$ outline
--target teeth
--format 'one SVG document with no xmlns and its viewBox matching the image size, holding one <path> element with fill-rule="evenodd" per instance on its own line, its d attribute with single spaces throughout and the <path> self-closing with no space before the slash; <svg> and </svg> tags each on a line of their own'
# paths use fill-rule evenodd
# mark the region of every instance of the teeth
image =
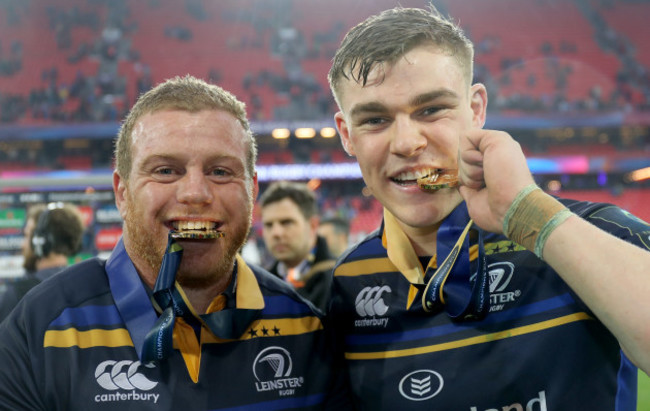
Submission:
<svg viewBox="0 0 650 411">
<path fill-rule="evenodd" d="M 214 222 L 208 221 L 176 221 L 172 223 L 174 229 L 179 231 L 188 230 L 211 230 L 215 229 L 216 225 Z"/>
<path fill-rule="evenodd" d="M 402 173 L 395 177 L 395 180 L 403 181 L 416 180 L 430 175 L 437 172 L 437 169 L 424 169 L 420 170 L 412 171 Z"/>
</svg>

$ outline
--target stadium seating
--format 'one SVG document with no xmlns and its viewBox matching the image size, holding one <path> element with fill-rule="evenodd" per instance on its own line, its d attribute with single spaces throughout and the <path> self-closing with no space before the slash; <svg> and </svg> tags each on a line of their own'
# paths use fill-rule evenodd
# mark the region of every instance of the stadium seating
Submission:
<svg viewBox="0 0 650 411">
<path fill-rule="evenodd" d="M 153 84 L 175 75 L 192 74 L 206 79 L 212 71 L 218 73 L 217 83 L 224 85 L 255 109 L 254 118 L 273 120 L 278 106 L 288 106 L 291 98 L 285 92 L 263 81 L 246 85 L 247 79 L 270 75 L 287 80 L 291 64 L 296 64 L 300 71 L 317 82 L 323 93 L 328 94 L 326 76 L 332 55 L 345 30 L 366 16 L 394 5 L 392 0 L 348 2 L 337 0 L 325 2 L 314 0 L 263 2 L 254 0 L 190 1 L 89 2 L 84 0 L 62 0 L 53 5 L 42 2 L 26 2 L 24 6 L 0 7 L 0 33 L 5 59 L 17 46 L 22 68 L 11 75 L 0 75 L 0 91 L 27 99 L 32 91 L 49 85 L 43 76 L 44 70 L 57 69 L 56 88 L 60 94 L 73 83 L 78 73 L 90 78 L 98 77 L 107 43 L 103 30 L 107 27 L 119 27 L 120 42 L 114 44 L 118 68 L 115 74 L 124 80 L 126 97 L 114 100 L 128 107 L 139 93 L 136 84 L 139 67 L 145 65 L 150 68 Z M 570 103 L 594 99 L 609 100 L 617 89 L 617 76 L 622 68 L 621 56 L 599 45 L 598 36 L 602 28 L 588 18 L 588 13 L 573 2 L 525 0 L 495 0 L 480 2 L 441 0 L 436 4 L 459 20 L 477 46 L 477 65 L 486 69 L 491 82 L 502 99 L 522 95 L 548 102 L 560 95 Z M 648 33 L 643 16 L 647 15 L 648 5 L 641 2 L 613 2 L 608 8 L 592 0 L 590 10 L 602 16 L 611 29 L 627 37 L 639 60 L 647 68 L 650 63 L 650 52 L 642 45 Z M 287 42 L 288 50 L 278 46 L 278 32 L 287 27 L 293 28 L 298 40 Z M 28 110 L 13 120 L 26 124 L 43 121 Z M 646 98 L 636 85 L 632 85 L 630 93 L 635 103 L 644 103 Z M 95 27 L 79 20 L 85 16 L 95 16 Z M 408 0 L 399 3 L 405 6 L 422 6 L 420 1 Z M 72 58 L 85 44 L 87 51 L 76 59 Z M 75 111 L 77 105 L 62 106 L 64 111 Z M 120 4 L 129 11 L 120 13 L 115 4 Z M 499 99 L 489 106 L 499 108 Z"/>
</svg>

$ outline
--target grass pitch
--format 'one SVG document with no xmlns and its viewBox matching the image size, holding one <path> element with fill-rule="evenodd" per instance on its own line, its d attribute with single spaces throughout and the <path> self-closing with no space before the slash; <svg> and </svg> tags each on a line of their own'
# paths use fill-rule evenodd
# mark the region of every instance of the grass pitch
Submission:
<svg viewBox="0 0 650 411">
<path fill-rule="evenodd" d="M 650 411 L 650 377 L 643 372 L 639 370 L 638 379 L 638 392 L 637 411 Z"/>
</svg>

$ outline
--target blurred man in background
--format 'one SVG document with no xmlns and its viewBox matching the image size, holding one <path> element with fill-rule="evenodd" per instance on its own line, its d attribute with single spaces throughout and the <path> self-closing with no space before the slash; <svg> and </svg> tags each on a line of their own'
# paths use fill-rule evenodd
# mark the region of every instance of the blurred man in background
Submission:
<svg viewBox="0 0 650 411">
<path fill-rule="evenodd" d="M 260 198 L 263 238 L 268 251 L 275 259 L 269 268 L 270 272 L 284 279 L 295 287 L 299 293 L 311 301 L 323 311 L 328 298 L 335 258 L 331 255 L 326 240 L 317 234 L 319 223 L 318 208 L 316 196 L 306 184 L 280 181 L 270 185 Z"/>
<path fill-rule="evenodd" d="M 22 247 L 24 260 L 23 266 L 26 272 L 25 276 L 8 283 L 0 297 L 0 321 L 8 315 L 24 294 L 37 284 L 53 275 L 69 265 L 69 258 L 75 255 L 80 251 L 85 227 L 80 213 L 75 205 L 60 203 L 51 203 L 46 205 L 33 205 L 28 211 L 24 231 L 24 238 Z"/>
<path fill-rule="evenodd" d="M 346 250 L 349 244 L 350 226 L 349 222 L 342 217 L 336 216 L 328 217 L 320 220 L 319 226 L 317 232 L 319 235 L 326 239 L 330 252 L 336 259 Z"/>
</svg>

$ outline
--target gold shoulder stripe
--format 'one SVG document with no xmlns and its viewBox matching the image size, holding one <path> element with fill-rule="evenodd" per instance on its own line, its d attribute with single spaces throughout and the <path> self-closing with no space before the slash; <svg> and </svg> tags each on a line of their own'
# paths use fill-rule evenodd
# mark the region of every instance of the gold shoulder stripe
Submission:
<svg viewBox="0 0 650 411">
<path fill-rule="evenodd" d="M 512 241 L 508 240 L 504 240 L 500 241 L 494 242 L 484 244 L 486 255 L 490 255 L 500 253 L 518 251 L 524 251 L 527 249 L 522 246 Z"/>
<path fill-rule="evenodd" d="M 105 347 L 134 346 L 127 329 L 103 330 L 99 329 L 84 331 L 80 331 L 75 328 L 70 328 L 65 330 L 52 330 L 46 331 L 44 338 L 44 347 L 49 347 L 66 348 L 76 346 L 80 348 Z"/>
<path fill-rule="evenodd" d="M 294 318 L 266 319 L 257 320 L 251 323 L 247 330 L 240 338 L 240 340 L 246 340 L 261 337 L 275 337 L 293 335 L 308 334 L 323 329 L 322 321 L 317 316 L 306 316 L 308 317 Z M 231 341 L 218 338 L 211 333 L 202 333 L 202 342 L 209 343 L 219 343 Z"/>
<path fill-rule="evenodd" d="M 355 276 L 371 274 L 382 272 L 394 272 L 398 270 L 393 263 L 386 257 L 384 258 L 378 258 L 361 260 L 342 264 L 336 269 L 334 275 L 337 276 Z"/>
<path fill-rule="evenodd" d="M 251 324 L 250 329 L 257 330 L 257 336 L 268 337 L 306 334 L 322 329 L 323 327 L 321 320 L 315 316 L 307 316 L 309 317 L 293 318 L 269 319 L 264 319 L 255 321 Z M 255 338 L 249 331 L 242 339 L 246 339 Z M 265 334 L 264 330 L 268 330 Z"/>
<path fill-rule="evenodd" d="M 547 329 L 582 320 L 591 320 L 594 318 L 583 312 L 581 312 L 538 323 L 475 337 L 439 344 L 409 349 L 386 351 L 385 352 L 345 353 L 346 359 L 353 360 L 368 360 L 394 358 L 412 356 L 454 349 L 508 338 L 527 334 Z"/>
<path fill-rule="evenodd" d="M 334 276 L 352 276 L 367 275 L 382 272 L 391 272 L 398 273 L 397 267 L 392 263 L 388 257 L 384 257 L 380 258 L 375 258 L 356 261 L 341 264 L 335 271 Z M 478 256 L 478 247 L 474 244 L 470 249 L 470 260 L 475 260 Z"/>
</svg>

